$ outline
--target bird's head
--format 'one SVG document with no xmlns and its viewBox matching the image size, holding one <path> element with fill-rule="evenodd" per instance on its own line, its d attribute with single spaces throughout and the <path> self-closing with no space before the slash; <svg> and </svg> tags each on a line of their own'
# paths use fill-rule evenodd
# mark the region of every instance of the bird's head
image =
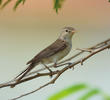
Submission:
<svg viewBox="0 0 110 100">
<path fill-rule="evenodd" d="M 68 40 L 69 39 L 70 40 L 71 39 L 73 35 L 76 31 L 73 27 L 64 27 L 62 31 L 62 33 L 61 33 L 59 38 L 64 40 Z"/>
</svg>

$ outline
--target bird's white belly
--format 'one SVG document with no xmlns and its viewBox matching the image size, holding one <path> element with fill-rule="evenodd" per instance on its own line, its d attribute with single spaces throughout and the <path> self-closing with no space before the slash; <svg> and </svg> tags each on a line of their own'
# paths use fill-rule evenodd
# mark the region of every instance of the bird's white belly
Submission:
<svg viewBox="0 0 110 100">
<path fill-rule="evenodd" d="M 55 54 L 50 57 L 43 59 L 42 60 L 45 64 L 54 63 L 58 62 L 60 60 L 66 56 L 70 51 L 71 49 L 71 45 L 69 45 L 69 46 L 64 49 L 64 50 L 59 52 Z"/>
</svg>

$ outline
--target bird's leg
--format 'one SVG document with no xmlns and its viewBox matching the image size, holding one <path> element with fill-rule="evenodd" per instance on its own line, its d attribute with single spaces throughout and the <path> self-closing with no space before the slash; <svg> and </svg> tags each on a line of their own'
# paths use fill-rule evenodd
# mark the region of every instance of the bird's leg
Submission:
<svg viewBox="0 0 110 100">
<path fill-rule="evenodd" d="M 88 48 L 84 48 L 82 49 L 78 48 L 76 50 L 84 51 L 87 52 L 91 52 L 89 53 L 93 52 L 93 49 Z"/>
<path fill-rule="evenodd" d="M 56 68 L 57 68 L 57 63 L 54 63 L 53 67 Z"/>
<path fill-rule="evenodd" d="M 58 64 L 54 65 L 56 64 L 53 65 L 54 67 L 55 68 L 66 65 L 70 66 L 72 63 L 70 62 L 66 63 L 65 63 L 57 65 Z"/>
<path fill-rule="evenodd" d="M 46 69 L 50 72 L 50 77 L 54 76 L 52 75 L 53 71 L 47 66 L 44 64 L 43 64 Z"/>
</svg>

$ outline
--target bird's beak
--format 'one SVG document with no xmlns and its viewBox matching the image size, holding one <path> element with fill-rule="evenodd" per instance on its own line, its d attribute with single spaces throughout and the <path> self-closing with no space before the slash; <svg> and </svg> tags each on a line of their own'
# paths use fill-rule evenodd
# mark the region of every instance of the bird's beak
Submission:
<svg viewBox="0 0 110 100">
<path fill-rule="evenodd" d="M 77 32 L 78 31 L 74 30 L 72 32 L 73 34 Z"/>
</svg>

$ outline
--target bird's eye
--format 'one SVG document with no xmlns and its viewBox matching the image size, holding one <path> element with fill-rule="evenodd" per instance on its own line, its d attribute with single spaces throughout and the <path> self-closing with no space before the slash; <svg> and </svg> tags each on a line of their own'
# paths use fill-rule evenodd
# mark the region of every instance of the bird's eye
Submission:
<svg viewBox="0 0 110 100">
<path fill-rule="evenodd" d="M 68 32 L 68 30 L 65 31 Z"/>
</svg>

